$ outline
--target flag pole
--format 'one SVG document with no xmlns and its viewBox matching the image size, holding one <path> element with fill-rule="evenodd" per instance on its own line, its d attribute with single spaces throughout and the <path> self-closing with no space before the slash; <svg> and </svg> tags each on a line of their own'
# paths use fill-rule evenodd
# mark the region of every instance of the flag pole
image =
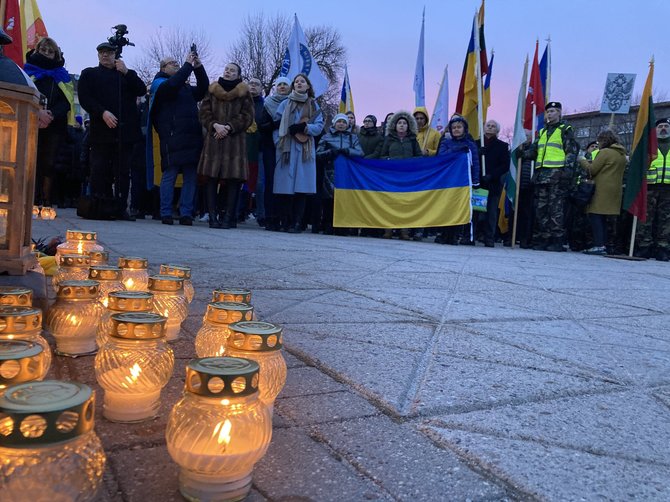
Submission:
<svg viewBox="0 0 670 502">
<path fill-rule="evenodd" d="M 517 162 L 516 177 L 515 195 L 514 206 L 514 214 L 512 232 L 512 237 L 511 246 L 512 250 L 515 246 L 518 216 L 518 206 L 520 187 L 520 180 L 522 165 L 522 160 L 520 157 Z"/>
<path fill-rule="evenodd" d="M 537 106 L 535 102 L 533 102 L 532 107 L 532 118 L 533 116 L 531 134 L 532 141 L 536 140 L 535 139 L 536 129 L 536 123 Z M 531 169 L 530 173 L 532 179 L 535 169 L 535 161 L 531 161 Z"/>
<path fill-rule="evenodd" d="M 628 256 L 631 257 L 633 256 L 635 240 L 638 217 L 634 216 L 631 235 L 630 243 L 629 248 L 629 252 Z"/>
<path fill-rule="evenodd" d="M 551 37 L 550 34 L 546 40 L 548 48 L 547 53 L 547 69 L 548 67 L 546 85 L 547 89 L 544 90 L 545 98 L 545 103 L 550 101 L 551 77 L 551 71 L 549 71 L 551 67 Z"/>
<path fill-rule="evenodd" d="M 480 47 L 480 38 L 479 11 L 477 10 L 475 15 L 477 30 L 476 30 L 474 39 L 475 43 L 475 64 L 478 102 L 477 109 L 477 115 L 479 130 L 480 147 L 484 148 L 483 121 L 483 111 L 482 107 L 483 103 L 483 96 L 481 72 Z M 481 164 L 481 175 L 486 177 L 486 159 L 484 155 L 482 155 Z"/>
</svg>

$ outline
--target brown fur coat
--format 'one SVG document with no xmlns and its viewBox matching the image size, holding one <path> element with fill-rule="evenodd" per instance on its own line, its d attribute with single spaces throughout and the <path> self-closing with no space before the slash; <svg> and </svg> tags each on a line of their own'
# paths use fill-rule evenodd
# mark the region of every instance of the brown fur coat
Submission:
<svg viewBox="0 0 670 502">
<path fill-rule="evenodd" d="M 209 87 L 207 94 L 201 103 L 199 114 L 200 121 L 205 131 L 204 145 L 198 167 L 198 174 L 224 179 L 246 180 L 248 176 L 248 169 L 246 145 L 246 130 L 254 122 L 254 104 L 247 85 L 242 82 L 229 92 L 225 91 L 218 82 L 214 82 Z M 216 140 L 213 135 L 215 123 L 231 125 L 232 130 L 226 138 Z"/>
</svg>

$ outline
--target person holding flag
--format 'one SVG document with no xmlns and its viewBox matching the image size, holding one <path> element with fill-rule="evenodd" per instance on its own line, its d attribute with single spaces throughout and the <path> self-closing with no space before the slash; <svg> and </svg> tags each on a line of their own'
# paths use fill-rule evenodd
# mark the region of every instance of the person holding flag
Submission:
<svg viewBox="0 0 670 502">
<path fill-rule="evenodd" d="M 533 176 L 534 190 L 535 225 L 534 236 L 536 240 L 533 249 L 559 252 L 565 251 L 564 244 L 566 233 L 564 222 L 565 204 L 579 150 L 579 146 L 574 137 L 574 132 L 571 126 L 562 121 L 562 106 L 560 102 L 552 101 L 545 105 L 545 126 L 540 130 L 538 138 L 534 142 L 524 153 L 525 158 L 536 161 L 535 172 Z"/>
</svg>

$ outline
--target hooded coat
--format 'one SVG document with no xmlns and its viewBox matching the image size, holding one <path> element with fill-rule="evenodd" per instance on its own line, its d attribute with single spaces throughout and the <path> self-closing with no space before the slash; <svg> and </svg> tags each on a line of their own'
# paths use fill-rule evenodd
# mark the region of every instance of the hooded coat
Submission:
<svg viewBox="0 0 670 502">
<path fill-rule="evenodd" d="M 626 162 L 626 150 L 622 145 L 615 143 L 606 148 L 600 149 L 599 153 L 590 165 L 583 166 L 588 170 L 595 184 L 595 192 L 586 209 L 587 213 L 606 215 L 620 215 L 622 192 L 622 183 Z"/>
<path fill-rule="evenodd" d="M 359 128 L 358 137 L 363 153 L 366 158 L 372 158 L 377 157 L 384 141 L 384 138 L 378 128 L 375 126 L 370 128 L 363 127 Z"/>
<path fill-rule="evenodd" d="M 399 111 L 392 116 L 386 125 L 386 136 L 379 155 L 380 158 L 389 159 L 401 159 L 422 156 L 422 152 L 417 139 L 417 123 L 413 116 L 407 112 L 403 111 Z M 409 124 L 407 134 L 404 138 L 400 138 L 396 131 L 396 124 L 401 117 L 405 119 Z"/>
<path fill-rule="evenodd" d="M 418 130 L 417 139 L 422 151 L 427 149 L 427 155 L 432 156 L 436 155 L 440 140 L 440 136 L 439 132 L 430 126 L 430 117 L 426 108 L 427 107 L 420 106 L 415 108 L 413 115 L 420 113 L 426 117 L 426 124 Z"/>
<path fill-rule="evenodd" d="M 334 196 L 334 177 L 335 171 L 334 162 L 337 155 L 342 154 L 349 156 L 363 156 L 363 152 L 357 135 L 353 133 L 351 128 L 341 132 L 336 130 L 335 127 L 331 127 L 328 133 L 323 136 L 320 141 L 316 153 L 318 162 L 323 163 L 324 169 L 323 192 L 325 198 L 332 199 Z"/>
<path fill-rule="evenodd" d="M 439 144 L 438 155 L 442 155 L 450 152 L 467 151 L 471 153 L 472 162 L 470 166 L 471 174 L 471 181 L 472 185 L 479 185 L 480 179 L 480 171 L 479 152 L 476 144 L 469 133 L 467 121 L 459 116 L 451 118 L 447 126 L 447 130 L 450 136 L 444 136 Z M 454 138 L 452 134 L 452 127 L 455 122 L 461 122 L 464 126 L 464 134 L 458 138 Z"/>
<path fill-rule="evenodd" d="M 198 169 L 198 174 L 221 179 L 246 180 L 248 176 L 248 165 L 246 145 L 246 131 L 254 121 L 254 104 L 247 85 L 241 81 L 230 92 L 226 92 L 218 81 L 210 84 L 207 95 L 202 101 L 199 114 L 200 121 L 205 130 L 204 146 L 200 158 Z M 214 137 L 214 123 L 231 125 L 232 129 L 226 138 L 220 139 Z"/>
</svg>

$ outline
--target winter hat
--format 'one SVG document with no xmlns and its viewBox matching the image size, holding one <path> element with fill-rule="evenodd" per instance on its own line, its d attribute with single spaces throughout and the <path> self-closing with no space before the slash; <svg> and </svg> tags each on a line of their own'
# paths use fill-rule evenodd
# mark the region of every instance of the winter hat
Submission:
<svg viewBox="0 0 670 502">
<path fill-rule="evenodd" d="M 333 122 L 332 120 L 333 126 L 337 121 L 342 120 L 348 124 L 348 117 L 347 115 L 342 113 L 337 113 L 333 118 Z"/>
<path fill-rule="evenodd" d="M 545 107 L 545 111 L 549 109 L 550 108 L 555 108 L 559 110 L 562 110 L 562 106 L 560 102 L 550 101 L 552 102 L 548 102 Z"/>
<path fill-rule="evenodd" d="M 372 115 L 368 115 L 363 119 L 365 120 L 370 119 L 376 127 L 377 120 L 376 116 Z"/>
<path fill-rule="evenodd" d="M 291 84 L 291 83 L 288 78 L 282 76 L 277 78 L 274 83 L 275 86 L 281 83 L 283 83 L 290 86 Z"/>
<path fill-rule="evenodd" d="M 657 120 L 656 119 L 655 125 L 657 126 L 661 124 L 670 124 L 670 118 L 662 118 Z"/>
</svg>

